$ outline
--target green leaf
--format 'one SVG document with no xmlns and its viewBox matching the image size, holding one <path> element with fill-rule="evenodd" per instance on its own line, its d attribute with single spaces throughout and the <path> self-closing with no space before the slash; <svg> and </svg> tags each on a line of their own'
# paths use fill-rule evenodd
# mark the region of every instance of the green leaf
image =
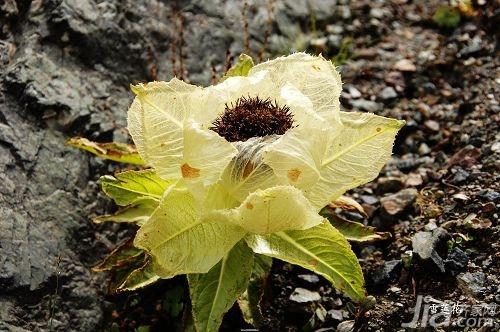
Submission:
<svg viewBox="0 0 500 332">
<path fill-rule="evenodd" d="M 223 223 L 218 220 L 207 222 L 201 219 L 196 201 L 191 193 L 184 189 L 173 188 L 165 195 L 160 204 L 151 217 L 139 230 L 134 241 L 135 246 L 145 250 L 152 256 L 156 274 L 164 278 L 169 278 L 179 274 L 196 273 L 206 273 L 221 260 L 234 245 L 243 238 L 246 232 L 240 227 Z"/>
<path fill-rule="evenodd" d="M 101 177 L 100 181 L 103 191 L 116 202 L 116 204 L 123 206 L 136 203 L 145 200 L 154 201 L 159 202 L 162 197 L 164 192 L 173 184 L 173 181 L 164 180 L 157 176 L 154 170 L 149 170 L 135 171 L 127 171 L 119 173 L 116 173 L 114 177 L 107 175 Z"/>
<path fill-rule="evenodd" d="M 269 276 L 272 265 L 272 258 L 263 255 L 255 254 L 254 257 L 254 263 L 249 284 L 246 290 L 238 299 L 238 303 L 243 315 L 244 320 L 249 324 L 258 327 L 263 325 L 264 320 L 260 306 L 260 303 L 264 294 L 264 291 L 266 280 Z"/>
<path fill-rule="evenodd" d="M 237 76 L 247 76 L 250 70 L 254 65 L 254 63 L 251 57 L 245 54 L 241 54 L 238 59 L 238 62 L 229 69 L 221 79 L 221 82 L 225 80 L 230 77 Z"/>
<path fill-rule="evenodd" d="M 152 200 L 142 200 L 133 205 L 128 206 L 118 210 L 116 213 L 108 215 L 104 215 L 96 217 L 92 220 L 96 223 L 100 223 L 110 221 L 118 223 L 134 223 L 140 226 L 144 224 L 149 218 L 157 207 L 159 202 Z"/>
<path fill-rule="evenodd" d="M 321 224 L 308 230 L 294 231 L 286 231 L 264 236 L 256 235 L 248 235 L 246 239 L 249 246 L 257 253 L 280 259 L 287 262 L 301 266 L 323 276 L 332 283 L 335 288 L 342 292 L 356 302 L 362 301 L 365 295 L 363 275 L 358 261 L 349 244 L 342 234 L 326 220 Z"/>
<path fill-rule="evenodd" d="M 432 18 L 435 23 L 441 27 L 452 28 L 457 27 L 461 20 L 460 10 L 455 7 L 447 5 L 441 5 L 436 11 Z"/>
<path fill-rule="evenodd" d="M 328 219 L 332 225 L 334 227 L 342 233 L 342 234 L 347 240 L 355 242 L 372 242 L 380 240 L 384 240 L 391 237 L 391 233 L 387 232 L 377 232 L 374 227 L 366 226 L 360 223 L 356 222 L 343 218 L 335 213 L 333 209 L 329 207 L 325 207 L 320 213 L 320 214 Z"/>
<path fill-rule="evenodd" d="M 253 254 L 244 241 L 240 241 L 232 250 L 225 255 L 223 259 L 206 274 L 192 274 L 188 276 L 189 285 L 194 318 L 197 331 L 218 331 L 223 316 L 232 306 L 235 302 L 237 298 L 246 288 L 252 271 L 253 261 Z"/>
<path fill-rule="evenodd" d="M 140 157 L 136 148 L 132 145 L 114 142 L 106 143 L 101 143 L 93 142 L 85 138 L 76 137 L 68 140 L 67 144 L 74 147 L 85 150 L 101 158 L 129 164 L 141 165 L 145 165 L 145 162 Z"/>
</svg>

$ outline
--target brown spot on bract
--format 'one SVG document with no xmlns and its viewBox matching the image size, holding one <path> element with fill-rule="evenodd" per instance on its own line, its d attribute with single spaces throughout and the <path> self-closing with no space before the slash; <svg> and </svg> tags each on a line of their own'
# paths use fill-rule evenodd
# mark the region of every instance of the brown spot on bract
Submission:
<svg viewBox="0 0 500 332">
<path fill-rule="evenodd" d="M 380 126 L 379 128 L 378 126 L 376 129 L 377 132 L 380 132 L 381 130 Z"/>
<path fill-rule="evenodd" d="M 245 166 L 243 170 L 242 178 L 245 179 L 254 171 L 254 164 L 252 162 L 248 162 Z"/>
<path fill-rule="evenodd" d="M 181 170 L 183 178 L 193 179 L 194 178 L 198 178 L 200 175 L 200 170 L 196 168 L 193 168 L 186 163 L 181 166 Z"/>
<path fill-rule="evenodd" d="M 312 68 L 317 71 L 320 71 L 322 69 L 320 67 L 316 65 L 312 65 Z"/>
<path fill-rule="evenodd" d="M 254 208 L 254 206 L 249 202 L 247 202 L 245 206 L 246 206 L 246 208 L 250 210 Z"/>
<path fill-rule="evenodd" d="M 294 168 L 295 169 L 288 170 L 287 174 L 288 178 L 291 182 L 297 182 L 299 177 L 301 173 L 301 170 Z"/>
<path fill-rule="evenodd" d="M 318 262 L 317 261 L 317 260 L 312 259 L 314 260 L 310 260 L 308 263 L 313 266 L 316 266 Z"/>
</svg>

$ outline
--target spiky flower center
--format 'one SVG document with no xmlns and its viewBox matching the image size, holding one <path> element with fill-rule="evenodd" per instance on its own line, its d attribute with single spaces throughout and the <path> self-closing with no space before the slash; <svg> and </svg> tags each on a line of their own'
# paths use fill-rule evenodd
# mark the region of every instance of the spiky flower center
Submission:
<svg viewBox="0 0 500 332">
<path fill-rule="evenodd" d="M 216 132 L 230 142 L 241 141 L 245 141 L 253 137 L 262 137 L 270 135 L 282 135 L 293 126 L 293 117 L 288 106 L 278 106 L 278 104 L 268 99 L 263 100 L 258 97 L 242 97 L 230 105 L 226 104 L 225 110 L 212 124 L 211 130 Z"/>
</svg>

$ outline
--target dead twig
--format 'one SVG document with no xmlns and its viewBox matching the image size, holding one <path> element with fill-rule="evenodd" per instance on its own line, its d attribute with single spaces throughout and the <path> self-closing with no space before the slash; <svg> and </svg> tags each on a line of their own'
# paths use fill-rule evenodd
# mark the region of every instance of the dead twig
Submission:
<svg viewBox="0 0 500 332">
<path fill-rule="evenodd" d="M 266 24 L 266 29 L 264 35 L 264 39 L 259 52 L 258 58 L 259 62 L 262 62 L 265 53 L 267 49 L 268 45 L 269 38 L 272 31 L 273 24 L 274 8 L 274 1 L 272 0 L 268 0 L 267 3 L 267 12 L 268 16 Z"/>
<path fill-rule="evenodd" d="M 249 1 L 245 0 L 242 9 L 243 32 L 243 41 L 244 51 L 246 54 L 251 56 L 250 52 L 249 35 L 249 27 L 247 15 L 248 9 L 248 2 Z"/>
</svg>

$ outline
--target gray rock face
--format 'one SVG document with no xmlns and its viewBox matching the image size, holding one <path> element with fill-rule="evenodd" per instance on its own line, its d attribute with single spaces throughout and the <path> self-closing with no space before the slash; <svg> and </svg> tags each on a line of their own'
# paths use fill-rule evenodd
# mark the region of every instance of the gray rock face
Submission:
<svg viewBox="0 0 500 332">
<path fill-rule="evenodd" d="M 222 71 L 226 49 L 237 55 L 243 50 L 241 12 L 242 1 L 205 0 L 201 1 L 91 0 L 49 0 L 45 1 L 9 0 L 0 4 L 0 325 L 0 331 L 102 331 L 104 310 L 110 305 L 105 299 L 105 275 L 90 274 L 89 268 L 108 250 L 103 243 L 115 242 L 124 236 L 124 229 L 114 226 L 95 226 L 90 223 L 88 215 L 103 213 L 110 204 L 100 196 L 95 180 L 101 175 L 112 172 L 114 167 L 66 146 L 65 141 L 70 137 L 78 135 L 101 141 L 126 141 L 126 111 L 132 98 L 128 85 L 135 82 L 152 80 L 156 69 L 159 79 L 167 80 L 172 77 L 173 68 L 171 44 L 179 38 L 175 12 L 182 9 L 184 20 L 183 62 L 189 70 L 189 80 L 198 83 L 210 83 L 212 65 Z M 306 22 L 312 9 L 320 20 L 332 17 L 335 7 L 330 1 L 314 1 L 311 8 L 292 1 L 275 1 L 275 30 L 271 34 L 269 52 L 287 52 L 300 32 L 297 28 L 299 22 Z M 267 20 L 266 0 L 248 1 L 254 10 L 248 12 L 252 49 L 254 56 L 261 47 Z M 178 56 L 175 65 L 180 66 Z"/>
</svg>

